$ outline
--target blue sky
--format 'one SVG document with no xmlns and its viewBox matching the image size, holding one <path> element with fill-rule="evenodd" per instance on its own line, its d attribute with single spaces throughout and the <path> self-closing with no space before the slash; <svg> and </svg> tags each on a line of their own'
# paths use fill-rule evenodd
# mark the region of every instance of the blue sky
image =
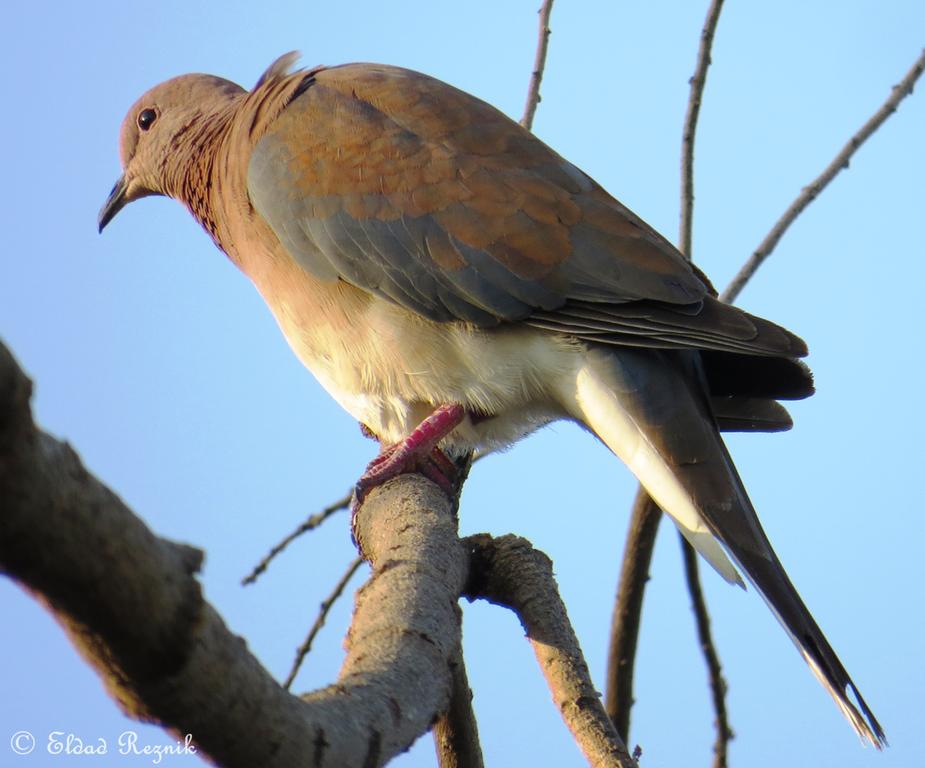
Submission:
<svg viewBox="0 0 925 768">
<path fill-rule="evenodd" d="M 42 426 L 72 443 L 84 459 L 159 534 L 205 548 L 204 592 L 270 670 L 282 678 L 314 612 L 353 554 L 344 516 L 294 545 L 256 586 L 242 590 L 238 581 L 267 549 L 306 516 L 345 492 L 371 456 L 374 447 L 296 362 L 256 293 L 176 202 L 151 199 L 132 205 L 99 237 L 95 215 L 118 173 L 117 130 L 127 107 L 149 86 L 184 71 L 212 72 L 249 86 L 279 53 L 300 48 L 305 65 L 377 60 L 427 71 L 520 116 L 533 59 L 538 1 L 445 3 L 165 2 L 16 5 L 7 8 L 0 57 L 7 79 L 0 138 L 7 149 L 2 195 L 6 240 L 0 260 L 0 334 L 36 382 L 35 411 Z M 906 766 L 925 764 L 923 729 L 923 540 L 921 292 L 925 279 L 922 213 L 925 202 L 925 85 L 918 90 L 794 227 L 739 300 L 745 308 L 788 326 L 808 340 L 819 393 L 792 408 L 797 427 L 785 435 L 730 437 L 730 448 L 770 536 L 799 589 L 884 726 L 893 745 L 883 756 L 861 747 L 756 594 L 738 591 L 703 571 L 716 639 L 730 689 L 733 766 L 795 765 Z M 729 2 L 720 21 L 698 137 L 694 258 L 723 287 L 804 184 L 814 177 L 903 75 L 925 43 L 925 6 L 920 2 Z M 678 143 L 705 2 L 560 2 L 553 13 L 548 69 L 535 125 L 536 133 L 673 240 L 678 230 Z M 612 599 L 635 482 L 617 460 L 575 427 L 560 424 L 477 466 L 467 485 L 461 511 L 462 532 L 517 532 L 549 554 L 595 678 L 601 688 Z M 27 728 L 43 741 L 53 729 L 94 741 L 134 728 L 151 744 L 170 743 L 166 734 L 125 721 L 49 615 L 13 584 L 0 581 L 1 637 L 0 763 L 27 766 L 67 765 L 62 756 L 5 757 L 9 734 Z M 663 527 L 657 548 L 642 632 L 631 746 L 640 743 L 647 766 L 709 763 L 712 716 L 673 530 Z M 584 763 L 558 718 L 515 617 L 489 605 L 465 605 L 464 643 L 488 765 L 580 765 Z M 336 609 L 295 687 L 304 691 L 334 680 L 350 601 Z M 434 765 L 428 736 L 394 765 Z M 116 758 L 106 765 L 148 765 L 148 758 Z"/>
</svg>

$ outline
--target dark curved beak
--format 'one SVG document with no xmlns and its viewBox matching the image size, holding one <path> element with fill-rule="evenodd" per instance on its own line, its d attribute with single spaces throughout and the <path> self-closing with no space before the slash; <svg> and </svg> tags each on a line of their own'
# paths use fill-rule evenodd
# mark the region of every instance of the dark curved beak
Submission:
<svg viewBox="0 0 925 768">
<path fill-rule="evenodd" d="M 108 198 L 100 210 L 98 216 L 98 225 L 100 234 L 106 226 L 129 201 L 127 198 L 127 193 L 128 185 L 124 174 L 116 182 Z"/>
</svg>

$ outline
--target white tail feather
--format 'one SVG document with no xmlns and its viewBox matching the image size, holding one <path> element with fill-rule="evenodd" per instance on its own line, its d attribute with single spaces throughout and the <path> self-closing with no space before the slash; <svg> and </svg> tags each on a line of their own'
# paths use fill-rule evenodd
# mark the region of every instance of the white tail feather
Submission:
<svg viewBox="0 0 925 768">
<path fill-rule="evenodd" d="M 751 569 L 737 557 L 735 548 L 727 550 L 711 533 L 695 502 L 675 473 L 684 470 L 668 462 L 647 435 L 662 427 L 662 408 L 671 406 L 670 395 L 684 396 L 680 389 L 652 392 L 645 391 L 656 376 L 639 358 L 600 358 L 595 350 L 590 350 L 575 373 L 572 387 L 559 395 L 574 417 L 583 422 L 629 467 L 661 509 L 671 516 L 681 532 L 693 546 L 727 581 L 745 586 L 736 565 L 746 572 L 815 675 L 861 738 L 880 748 L 886 743 L 879 725 L 783 572 L 761 529 L 732 466 L 728 465 L 730 489 L 740 496 L 729 503 L 734 513 L 736 505 L 751 523 L 752 530 L 745 529 L 744 538 L 753 533 L 758 555 Z M 683 430 L 702 426 L 679 418 L 665 422 L 667 428 Z M 691 463 L 697 460 L 699 452 L 679 453 Z M 747 544 L 739 543 L 746 558 L 754 553 Z M 775 605 L 780 605 L 793 624 L 791 628 Z M 721 494 L 710 502 L 717 506 L 724 503 Z M 770 565 L 777 569 L 777 573 L 761 570 Z M 639 418 L 650 422 L 636 423 Z"/>
<path fill-rule="evenodd" d="M 572 407 L 574 415 L 590 427 L 615 455 L 626 464 L 661 509 L 671 516 L 682 534 L 726 581 L 746 587 L 741 576 L 707 526 L 678 480 L 620 402 L 617 388 L 604 380 L 598 367 L 593 365 L 593 359 L 589 355 L 587 361 L 577 372 L 574 391 L 563 398 Z"/>
</svg>

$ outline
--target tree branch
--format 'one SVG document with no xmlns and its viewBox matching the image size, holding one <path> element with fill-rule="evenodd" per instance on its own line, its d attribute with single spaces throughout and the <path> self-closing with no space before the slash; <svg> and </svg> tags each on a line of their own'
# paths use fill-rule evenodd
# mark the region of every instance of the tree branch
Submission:
<svg viewBox="0 0 925 768">
<path fill-rule="evenodd" d="M 553 0 L 545 0 L 538 12 L 539 16 L 539 32 L 534 65 L 530 80 L 524 113 L 520 122 L 522 126 L 528 130 L 532 130 L 533 121 L 538 104 L 541 100 L 540 87 L 544 72 L 548 46 L 548 42 L 551 31 L 549 24 Z"/>
<path fill-rule="evenodd" d="M 453 682 L 451 698 L 449 708 L 437 721 L 432 732 L 440 768 L 482 768 L 483 762 L 476 719 L 472 705 L 472 693 L 469 684 L 461 649 L 451 663 Z"/>
<path fill-rule="evenodd" d="M 606 695 L 607 710 L 624 740 L 629 740 L 630 713 L 633 702 L 633 674 L 644 595 L 661 512 L 641 486 L 634 502 L 612 622 L 608 660 Z M 681 210 L 679 232 L 679 249 L 688 259 L 692 259 L 692 237 L 694 194 L 693 173 L 695 138 L 715 33 L 724 0 L 712 0 L 702 29 L 694 73 L 690 80 L 690 91 L 682 135 L 681 168 Z M 700 592 L 697 569 L 688 573 L 689 590 Z"/>
<path fill-rule="evenodd" d="M 253 584 L 262 573 L 266 571 L 271 562 L 288 547 L 288 545 L 303 534 L 318 527 L 334 514 L 349 507 L 352 496 L 352 490 L 343 497 L 330 504 L 319 512 L 312 514 L 296 528 L 275 545 L 271 549 L 242 581 L 242 585 Z"/>
<path fill-rule="evenodd" d="M 681 210 L 679 240 L 679 249 L 688 259 L 692 259 L 692 239 L 694 198 L 694 153 L 696 133 L 708 69 L 712 61 L 712 46 L 724 0 L 712 0 L 701 33 L 694 75 L 690 81 L 690 91 L 682 138 L 681 167 Z M 726 685 L 722 675 L 720 662 L 710 629 L 710 620 L 700 581 L 696 552 L 679 533 L 685 568 L 686 581 L 692 601 L 700 646 L 707 668 L 715 717 L 714 768 L 726 768 L 728 741 L 732 738 L 725 700 Z"/>
<path fill-rule="evenodd" d="M 512 535 L 495 538 L 482 534 L 465 538 L 472 551 L 471 579 L 463 594 L 470 599 L 483 598 L 513 610 L 521 621 L 560 713 L 589 762 L 594 767 L 638 768 L 613 726 L 599 699 L 554 579 L 551 560 L 523 539 Z"/>
<path fill-rule="evenodd" d="M 283 683 L 283 687 L 288 690 L 291 686 L 306 657 L 310 651 L 314 640 L 320 630 L 323 626 L 332 607 L 342 594 L 347 585 L 364 561 L 363 557 L 357 556 L 349 565 L 329 595 L 320 605 L 318 614 L 304 641 L 297 650 L 295 659 L 288 675 Z"/>
<path fill-rule="evenodd" d="M 806 186 L 773 226 L 767 235 L 719 297 L 726 302 L 733 303 L 752 276 L 773 251 L 784 234 L 803 211 L 849 163 L 855 153 L 863 144 L 897 109 L 901 101 L 912 93 L 915 83 L 925 69 L 925 49 L 901 81 L 893 87 L 890 95 L 882 105 L 848 141 L 819 176 Z"/>
<path fill-rule="evenodd" d="M 624 553 L 612 621 L 608 655 L 605 702 L 607 712 L 624 742 L 628 743 L 631 712 L 634 701 L 633 693 L 634 669 L 640 627 L 643 602 L 656 535 L 662 512 L 641 486 L 634 501 Z"/>
<path fill-rule="evenodd" d="M 699 643 L 707 665 L 711 696 L 716 717 L 715 723 L 716 733 L 714 744 L 714 755 L 713 768 L 725 768 L 727 764 L 729 742 L 734 736 L 729 724 L 725 696 L 727 689 L 718 655 L 711 635 L 709 615 L 703 594 L 699 577 L 698 554 L 684 538 L 679 535 L 688 587 L 696 620 Z"/>
<path fill-rule="evenodd" d="M 450 662 L 459 649 L 458 596 L 467 577 L 468 557 L 458 539 L 449 501 L 434 485 L 416 476 L 403 476 L 371 492 L 357 516 L 359 540 L 373 567 L 373 576 L 358 594 L 343 667 L 336 684 L 298 698 L 288 693 L 266 672 L 204 599 L 194 575 L 202 561 L 199 550 L 156 537 L 110 490 L 85 470 L 73 449 L 34 427 L 29 406 L 31 385 L 6 348 L 0 343 L 0 496 L 4 504 L 0 524 L 0 568 L 51 610 L 128 716 L 159 723 L 175 734 L 192 734 L 196 748 L 221 766 L 288 766 L 380 766 L 412 744 L 448 705 L 451 685 Z"/>
<path fill-rule="evenodd" d="M 695 136 L 707 73 L 711 60 L 711 52 L 713 40 L 724 0 L 713 0 L 709 8 L 701 33 L 700 42 L 694 74 L 690 81 L 690 91 L 682 137 L 681 170 L 681 209 L 679 243 L 679 251 L 690 259 L 692 251 L 692 235 L 694 192 L 693 172 Z"/>
</svg>

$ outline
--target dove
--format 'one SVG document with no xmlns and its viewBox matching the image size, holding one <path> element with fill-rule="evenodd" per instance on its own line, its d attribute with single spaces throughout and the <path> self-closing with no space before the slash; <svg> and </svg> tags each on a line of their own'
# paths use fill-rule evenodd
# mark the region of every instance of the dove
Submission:
<svg viewBox="0 0 925 768">
<path fill-rule="evenodd" d="M 594 434 L 623 462 L 694 547 L 727 581 L 745 586 L 740 571 L 757 588 L 816 676 L 861 738 L 880 748 L 886 743 L 883 730 L 788 577 L 765 533 L 719 432 L 787 430 L 792 421 L 779 400 L 804 398 L 814 391 L 805 342 L 784 328 L 720 301 L 706 276 L 665 239 L 589 177 L 499 110 L 441 81 L 407 69 L 371 63 L 297 69 L 295 53 L 275 60 L 250 91 L 219 77 L 197 73 L 174 78 L 148 91 L 129 110 L 120 133 L 122 174 L 98 215 L 100 232 L 130 201 L 161 194 L 183 203 L 217 245 L 255 283 L 296 355 L 334 399 L 380 441 L 381 450 L 358 483 L 358 494 L 404 471 L 421 471 L 445 487 L 452 486 L 452 456 L 503 449 L 551 422 L 570 419 Z"/>
</svg>

